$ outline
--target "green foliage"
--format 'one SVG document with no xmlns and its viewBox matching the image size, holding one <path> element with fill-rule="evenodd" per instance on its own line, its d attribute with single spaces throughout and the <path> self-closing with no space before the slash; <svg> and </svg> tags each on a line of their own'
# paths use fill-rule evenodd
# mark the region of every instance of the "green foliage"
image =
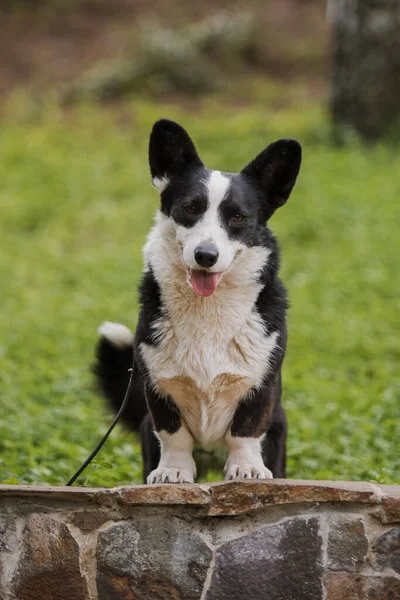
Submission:
<svg viewBox="0 0 400 600">
<path fill-rule="evenodd" d="M 215 65 L 217 58 L 220 66 L 234 66 L 236 70 L 241 61 L 253 59 L 259 37 L 259 33 L 254 14 L 239 12 L 234 14 L 222 13 L 210 16 L 199 22 L 178 30 L 165 27 L 154 21 L 145 22 L 138 28 L 135 45 L 135 51 L 129 59 L 112 61 L 111 63 L 99 64 L 81 77 L 72 87 L 64 92 L 63 99 L 67 103 L 82 98 L 101 100 L 120 97 L 130 92 L 141 92 L 145 91 L 157 96 L 172 92 L 194 95 L 202 94 L 219 89 L 224 70 Z"/>
<path fill-rule="evenodd" d="M 112 112 L 88 104 L 66 114 L 50 109 L 42 116 L 20 110 L 18 119 L 10 116 L 1 123 L 0 152 L 0 197 L 2 302 L 0 316 L 0 481 L 12 477 L 22 483 L 64 484 L 90 452 L 112 420 L 94 389 L 89 369 L 99 326 L 104 319 L 118 321 L 134 327 L 137 314 L 136 288 L 142 267 L 141 249 L 159 201 L 151 186 L 147 163 L 148 134 L 153 121 L 162 115 L 177 119 L 189 128 L 207 165 L 229 171 L 239 169 L 270 141 L 285 136 L 298 137 L 304 148 L 304 162 L 298 184 L 288 204 L 275 215 L 270 225 L 278 235 L 282 246 L 283 278 L 290 291 L 289 347 L 284 369 L 284 402 L 289 416 L 289 477 L 370 480 L 389 483 L 399 479 L 400 321 L 400 280 L 398 276 L 398 225 L 400 221 L 400 158 L 386 147 L 334 149 L 325 144 L 327 124 L 318 107 L 300 107 L 269 115 L 264 106 L 238 109 L 207 100 L 195 116 L 169 106 L 135 100 Z M 79 480 L 84 484 L 110 486 L 140 481 L 139 447 L 131 434 L 117 427 L 96 461 Z"/>
</svg>

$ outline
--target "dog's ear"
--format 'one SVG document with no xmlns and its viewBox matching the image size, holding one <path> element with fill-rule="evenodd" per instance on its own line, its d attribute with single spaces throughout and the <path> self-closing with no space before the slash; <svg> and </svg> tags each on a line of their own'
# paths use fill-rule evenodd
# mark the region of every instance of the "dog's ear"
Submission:
<svg viewBox="0 0 400 600">
<path fill-rule="evenodd" d="M 248 180 L 258 188 L 264 200 L 264 210 L 266 221 L 275 211 L 275 210 L 286 203 L 295 184 L 300 169 L 302 153 L 301 145 L 296 140 L 288 139 L 281 139 L 269 145 L 252 161 L 241 171 L 241 176 Z"/>
<path fill-rule="evenodd" d="M 153 127 L 150 137 L 149 148 L 149 162 L 153 184 L 161 193 L 171 179 L 177 175 L 181 175 L 193 167 L 203 166 L 192 141 L 185 129 L 175 122 L 165 119 L 156 122 Z"/>
</svg>

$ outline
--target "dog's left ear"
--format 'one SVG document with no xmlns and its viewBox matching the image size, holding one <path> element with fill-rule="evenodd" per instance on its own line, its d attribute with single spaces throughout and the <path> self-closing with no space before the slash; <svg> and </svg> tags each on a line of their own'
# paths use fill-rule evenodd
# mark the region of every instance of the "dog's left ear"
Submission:
<svg viewBox="0 0 400 600">
<path fill-rule="evenodd" d="M 269 219 L 275 210 L 286 203 L 295 184 L 300 169 L 302 153 L 301 145 L 296 140 L 288 139 L 281 139 L 269 145 L 252 161 L 241 171 L 241 176 L 257 186 L 264 199 L 265 220 Z"/>
<path fill-rule="evenodd" d="M 153 127 L 150 137 L 149 148 L 149 162 L 153 184 L 158 190 L 161 193 L 172 179 L 176 176 L 182 176 L 191 168 L 204 166 L 198 155 L 195 147 L 190 137 L 184 128 L 175 122 L 165 119 L 156 122 Z"/>
</svg>

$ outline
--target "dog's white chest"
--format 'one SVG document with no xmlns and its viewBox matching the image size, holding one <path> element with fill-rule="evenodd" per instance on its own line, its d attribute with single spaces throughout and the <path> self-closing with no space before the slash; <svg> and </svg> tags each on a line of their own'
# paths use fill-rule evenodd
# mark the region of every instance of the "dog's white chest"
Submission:
<svg viewBox="0 0 400 600">
<path fill-rule="evenodd" d="M 189 311 L 182 306 L 169 317 L 160 320 L 155 324 L 154 333 L 159 342 L 157 346 L 142 344 L 141 351 L 152 380 L 161 393 L 171 396 L 180 409 L 183 418 L 196 440 L 204 444 L 211 444 L 223 438 L 231 422 L 240 399 L 253 387 L 259 385 L 268 369 L 268 364 L 276 343 L 277 333 L 267 334 L 261 317 L 254 310 L 246 310 L 246 305 L 242 305 L 242 315 L 229 311 L 229 304 L 222 303 L 206 304 L 210 300 L 197 299 Z"/>
</svg>

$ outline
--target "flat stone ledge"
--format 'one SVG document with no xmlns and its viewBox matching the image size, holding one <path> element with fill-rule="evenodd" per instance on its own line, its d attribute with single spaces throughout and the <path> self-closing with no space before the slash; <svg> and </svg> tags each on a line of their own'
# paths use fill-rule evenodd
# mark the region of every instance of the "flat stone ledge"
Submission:
<svg viewBox="0 0 400 600">
<path fill-rule="evenodd" d="M 368 504 L 377 507 L 377 515 L 386 524 L 400 522 L 400 485 L 381 485 L 359 482 L 283 480 L 275 479 L 266 481 L 250 481 L 246 480 L 208 484 L 187 484 L 175 485 L 171 484 L 122 486 L 108 489 L 102 488 L 0 485 L 0 502 L 6 498 L 18 498 L 18 502 L 30 502 L 45 498 L 47 502 L 67 503 L 115 507 L 148 505 L 159 506 L 173 506 L 180 505 L 203 507 L 205 514 L 212 516 L 233 516 L 255 511 L 271 506 L 291 504 L 350 503 Z"/>
</svg>

